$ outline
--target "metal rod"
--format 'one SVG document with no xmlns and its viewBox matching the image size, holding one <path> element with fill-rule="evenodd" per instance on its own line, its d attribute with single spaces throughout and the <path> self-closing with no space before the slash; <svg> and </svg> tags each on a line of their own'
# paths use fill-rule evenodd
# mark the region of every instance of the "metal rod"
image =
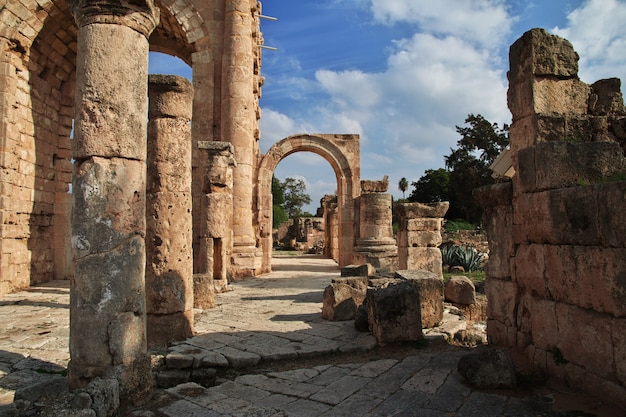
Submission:
<svg viewBox="0 0 626 417">
<path fill-rule="evenodd" d="M 274 21 L 278 21 L 278 18 L 270 16 L 259 14 L 259 17 L 265 19 Z"/>
<path fill-rule="evenodd" d="M 260 45 L 261 48 L 270 50 L 275 51 L 279 50 L 277 49 L 279 48 L 273 47 L 272 47 L 264 45 Z"/>
</svg>

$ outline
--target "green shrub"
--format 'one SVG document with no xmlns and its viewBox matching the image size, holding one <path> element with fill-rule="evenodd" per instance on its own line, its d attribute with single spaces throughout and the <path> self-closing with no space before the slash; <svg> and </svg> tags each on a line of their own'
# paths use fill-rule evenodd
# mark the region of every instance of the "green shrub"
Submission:
<svg viewBox="0 0 626 417">
<path fill-rule="evenodd" d="M 451 267 L 456 266 L 462 266 L 466 272 L 470 272 L 482 269 L 482 265 L 481 264 L 483 256 L 482 252 L 472 247 L 463 245 L 464 246 L 455 245 L 451 243 L 448 243 L 441 245 L 442 263 Z"/>
</svg>

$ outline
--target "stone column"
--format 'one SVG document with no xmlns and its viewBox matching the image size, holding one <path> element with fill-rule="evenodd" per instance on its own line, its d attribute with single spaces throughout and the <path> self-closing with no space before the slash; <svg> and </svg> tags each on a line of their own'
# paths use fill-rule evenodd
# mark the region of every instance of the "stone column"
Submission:
<svg viewBox="0 0 626 417">
<path fill-rule="evenodd" d="M 354 264 L 361 264 L 368 263 L 378 269 L 393 271 L 397 270 L 397 262 L 398 250 L 395 239 L 393 238 L 392 221 L 392 198 L 391 194 L 374 192 L 362 194 L 357 200 L 359 214 L 359 236 L 356 241 L 356 245 L 354 251 Z"/>
<path fill-rule="evenodd" d="M 254 176 L 256 156 L 255 148 L 256 114 L 254 87 L 253 20 L 250 0 L 226 0 L 224 57 L 223 61 L 222 128 L 222 135 L 225 141 L 232 143 L 237 166 L 234 171 L 233 196 L 233 249 L 230 272 L 233 278 L 254 276 L 261 267 L 261 258 L 262 254 L 258 252 L 253 224 L 253 206 Z"/>
<path fill-rule="evenodd" d="M 207 170 L 201 183 L 202 192 L 201 209 L 196 220 L 199 226 L 197 232 L 194 253 L 196 267 L 194 279 L 194 286 L 195 308 L 209 308 L 213 306 L 212 293 L 224 291 L 228 284 L 227 269 L 232 251 L 233 185 L 233 169 L 236 165 L 233 155 L 233 145 L 227 142 L 209 141 L 202 141 L 197 144 L 200 153 L 206 161 Z"/>
<path fill-rule="evenodd" d="M 70 389 L 83 387 L 96 377 L 118 380 L 121 400 L 132 402 L 149 393 L 152 386 L 150 363 L 146 340 L 145 277 L 145 243 L 147 102 L 149 35 L 159 22 L 159 11 L 150 0 L 132 2 L 73 0 L 70 4 L 79 29 L 76 76 L 76 114 L 73 147 L 74 168 L 73 183 L 72 244 L 75 272 L 71 287 L 70 318 L 70 361 L 68 375 Z"/>
<path fill-rule="evenodd" d="M 149 75 L 149 111 L 147 167 L 148 176 L 146 226 L 146 251 L 147 257 L 146 274 L 147 337 L 149 346 L 164 345 L 172 341 L 183 340 L 193 335 L 193 271 L 191 185 L 191 127 L 193 87 L 186 78 L 169 75 Z"/>
</svg>

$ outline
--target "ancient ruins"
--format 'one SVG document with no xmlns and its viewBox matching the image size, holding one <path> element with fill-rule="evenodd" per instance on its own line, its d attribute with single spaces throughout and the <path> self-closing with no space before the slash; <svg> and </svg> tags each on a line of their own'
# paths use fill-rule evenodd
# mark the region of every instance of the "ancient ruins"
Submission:
<svg viewBox="0 0 626 417">
<path fill-rule="evenodd" d="M 351 134 L 296 134 L 276 143 L 264 156 L 259 149 L 259 100 L 264 80 L 261 74 L 260 2 L 253 0 L 12 0 L 0 7 L 0 194 L 0 295 L 52 280 L 71 280 L 69 387 L 82 388 L 98 377 L 116 381 L 121 399 L 131 402 L 152 390 L 149 347 L 193 336 L 193 307 L 208 308 L 230 282 L 272 271 L 272 173 L 280 161 L 296 152 L 313 152 L 326 159 L 337 176 L 337 195 L 324 198 L 325 254 L 342 266 L 368 263 L 383 271 L 426 271 L 429 279 L 441 279 L 440 229 L 447 206 L 408 204 L 398 208 L 401 219 L 397 239 L 391 231 L 391 200 L 384 181 L 361 181 L 359 136 Z M 602 80 L 588 86 L 577 79 L 578 57 L 569 42 L 535 28 L 511 46 L 508 102 L 512 114 L 511 151 L 515 175 L 512 180 L 476 192 L 484 208 L 490 246 L 487 290 L 489 301 L 488 342 L 520 352 L 536 368 L 626 407 L 626 222 L 622 210 L 626 197 L 626 113 L 619 79 Z M 192 67 L 193 83 L 175 76 L 148 76 L 148 51 L 157 51 L 177 56 Z"/>
</svg>

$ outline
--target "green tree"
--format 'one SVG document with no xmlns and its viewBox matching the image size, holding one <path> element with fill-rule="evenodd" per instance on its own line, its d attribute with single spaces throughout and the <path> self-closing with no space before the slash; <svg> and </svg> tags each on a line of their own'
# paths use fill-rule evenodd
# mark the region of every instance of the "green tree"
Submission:
<svg viewBox="0 0 626 417">
<path fill-rule="evenodd" d="M 430 169 L 425 171 L 425 173 L 418 181 L 412 182 L 413 190 L 409 197 L 409 201 L 427 203 L 445 201 L 450 201 L 450 195 L 449 191 L 450 183 L 450 172 L 443 168 L 435 170 Z"/>
<path fill-rule="evenodd" d="M 273 227 L 276 228 L 283 222 L 291 218 L 304 216 L 305 215 L 311 216 L 311 213 L 302 213 L 302 207 L 307 204 L 311 204 L 311 198 L 306 192 L 306 185 L 304 181 L 299 179 L 287 178 L 284 182 L 273 176 L 272 181 L 273 211 Z"/>
<path fill-rule="evenodd" d="M 302 208 L 303 206 L 311 203 L 311 197 L 306 192 L 306 185 L 304 181 L 300 179 L 286 178 L 283 184 L 284 186 L 284 204 L 283 206 L 289 218 L 298 217 L 302 215 Z"/>
<path fill-rule="evenodd" d="M 289 219 L 287 214 L 284 208 L 285 198 L 284 196 L 285 190 L 284 184 L 274 176 L 272 178 L 272 189 L 273 205 L 272 209 L 273 215 L 273 228 L 278 228 L 281 224 L 285 222 Z"/>
<path fill-rule="evenodd" d="M 399 190 L 402 191 L 403 195 L 403 198 L 405 198 L 405 193 L 407 190 L 409 185 L 408 180 L 404 177 L 402 177 L 399 182 L 398 185 Z"/>
<path fill-rule="evenodd" d="M 426 170 L 424 175 L 416 182 L 412 183 L 414 189 L 409 197 L 410 201 L 423 202 L 450 201 L 450 209 L 446 215 L 447 219 L 461 219 L 476 224 L 481 222 L 482 210 L 474 201 L 471 193 L 474 189 L 494 182 L 489 168 L 498 156 L 509 144 L 508 125 L 504 124 L 501 129 L 497 123 L 491 123 L 480 115 L 469 114 L 465 121 L 466 127 L 455 126 L 461 137 L 455 149 L 451 149 L 451 153 L 445 157 L 445 168 L 440 168 L 436 170 Z"/>
<path fill-rule="evenodd" d="M 483 210 L 477 205 L 472 196 L 472 191 L 477 188 L 494 182 L 489 168 L 498 156 L 509 144 L 509 127 L 505 123 L 501 129 L 497 123 L 491 123 L 482 116 L 470 114 L 465 121 L 470 127 L 462 127 L 456 126 L 456 130 L 461 136 L 456 149 L 451 149 L 451 154 L 445 157 L 445 164 L 450 174 L 449 183 L 449 192 L 451 208 L 448 218 L 460 218 L 475 224 L 480 223 Z"/>
</svg>

